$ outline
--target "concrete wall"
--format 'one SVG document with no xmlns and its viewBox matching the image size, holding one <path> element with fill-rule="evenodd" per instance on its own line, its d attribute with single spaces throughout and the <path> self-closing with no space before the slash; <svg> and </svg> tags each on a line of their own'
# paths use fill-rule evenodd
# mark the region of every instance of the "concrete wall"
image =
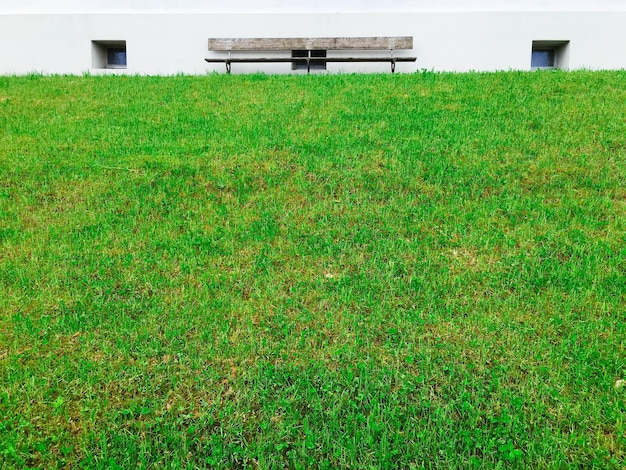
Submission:
<svg viewBox="0 0 626 470">
<path fill-rule="evenodd" d="M 500 11 L 281 13 L 107 13 L 47 14 L 0 14 L 0 74 L 23 74 L 33 72 L 66 74 L 97 73 L 168 74 L 202 74 L 213 71 L 224 72 L 223 64 L 207 64 L 203 58 L 221 55 L 207 51 L 207 38 L 214 37 L 414 36 L 414 49 L 403 54 L 418 56 L 417 63 L 398 63 L 397 72 L 411 72 L 423 69 L 439 71 L 458 71 L 529 70 L 532 41 L 570 41 L 567 50 L 567 69 L 626 69 L 626 11 L 532 11 L 514 12 Z M 93 68 L 92 41 L 113 41 L 126 40 L 128 67 L 124 71 Z M 261 70 L 271 73 L 292 73 L 290 64 L 233 64 L 233 74 Z M 389 71 L 389 64 L 362 64 L 328 63 L 328 71 Z"/>
</svg>

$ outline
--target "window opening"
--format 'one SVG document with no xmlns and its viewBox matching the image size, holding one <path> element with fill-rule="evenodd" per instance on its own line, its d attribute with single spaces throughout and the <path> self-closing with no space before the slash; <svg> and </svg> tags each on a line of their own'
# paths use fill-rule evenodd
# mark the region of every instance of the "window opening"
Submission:
<svg viewBox="0 0 626 470">
<path fill-rule="evenodd" d="M 538 49 L 532 51 L 531 68 L 536 69 L 550 69 L 554 68 L 554 59 L 555 51 L 552 49 Z"/>
<path fill-rule="evenodd" d="M 296 61 L 292 62 L 292 70 L 327 70 L 326 61 L 320 60 L 312 60 L 315 58 L 327 58 L 327 50 L 292 50 L 292 58 L 311 58 L 308 65 L 306 60 Z"/>
<path fill-rule="evenodd" d="M 126 47 L 107 47 L 107 66 L 113 68 L 122 68 L 127 66 Z"/>
<path fill-rule="evenodd" d="M 541 70 L 564 69 L 568 69 L 569 57 L 569 41 L 560 40 L 556 41 L 549 40 L 547 41 L 542 40 L 540 41 L 533 41 L 531 53 L 531 70 Z"/>
<path fill-rule="evenodd" d="M 126 40 L 96 40 L 92 42 L 92 68 L 99 69 L 127 69 L 127 57 Z"/>
</svg>

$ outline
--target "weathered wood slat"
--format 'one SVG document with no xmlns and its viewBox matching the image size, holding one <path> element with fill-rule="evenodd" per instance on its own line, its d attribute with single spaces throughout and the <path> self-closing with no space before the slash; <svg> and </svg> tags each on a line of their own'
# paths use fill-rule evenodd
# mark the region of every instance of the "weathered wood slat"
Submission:
<svg viewBox="0 0 626 470">
<path fill-rule="evenodd" d="M 388 56 L 386 57 L 338 57 L 316 58 L 310 58 L 311 63 L 330 62 L 415 62 L 417 57 L 392 57 Z M 206 58 L 205 61 L 209 63 L 224 63 L 228 62 L 233 63 L 259 63 L 272 62 L 281 63 L 294 62 L 305 63 L 308 58 L 288 58 L 283 57 L 279 58 Z"/>
<path fill-rule="evenodd" d="M 247 51 L 290 50 L 380 50 L 391 49 L 396 50 L 413 48 L 413 38 L 409 36 L 401 36 L 399 37 L 351 37 L 317 38 L 209 38 L 208 43 L 208 49 L 212 51 Z"/>
</svg>

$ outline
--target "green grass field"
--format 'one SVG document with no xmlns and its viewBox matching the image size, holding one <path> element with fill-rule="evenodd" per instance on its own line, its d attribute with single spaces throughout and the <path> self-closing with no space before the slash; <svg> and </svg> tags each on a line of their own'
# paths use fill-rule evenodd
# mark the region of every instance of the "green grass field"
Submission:
<svg viewBox="0 0 626 470">
<path fill-rule="evenodd" d="M 626 72 L 530 73 L 292 76 L 116 77 L 0 77 L 0 468 L 504 468 L 623 468 L 626 464 L 626 355 Z"/>
</svg>

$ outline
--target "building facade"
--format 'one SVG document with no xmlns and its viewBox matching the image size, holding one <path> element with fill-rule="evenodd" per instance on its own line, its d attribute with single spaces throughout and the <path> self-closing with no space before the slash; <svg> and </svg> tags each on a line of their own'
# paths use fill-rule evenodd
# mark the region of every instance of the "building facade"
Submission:
<svg viewBox="0 0 626 470">
<path fill-rule="evenodd" d="M 365 0 L 291 0 L 228 0 L 224 1 L 180 0 L 175 9 L 164 4 L 174 2 L 139 0 L 86 1 L 68 0 L 51 6 L 42 0 L 0 1 L 0 75 L 33 73 L 58 74 L 201 74 L 226 71 L 223 64 L 204 62 L 205 58 L 223 57 L 223 53 L 208 50 L 208 38 L 268 38 L 407 36 L 413 37 L 413 50 L 397 52 L 418 58 L 415 62 L 398 63 L 397 72 L 412 72 L 421 70 L 460 71 L 532 70 L 536 68 L 587 69 L 626 69 L 626 0 L 441 0 L 437 2 L 422 0 L 392 0 L 376 3 Z M 329 72 L 389 72 L 389 65 L 382 63 L 329 63 L 318 69 Z M 252 63 L 233 66 L 233 74 L 263 71 L 269 73 L 303 73 L 288 63 Z M 328 51 L 329 56 L 342 52 Z"/>
</svg>

